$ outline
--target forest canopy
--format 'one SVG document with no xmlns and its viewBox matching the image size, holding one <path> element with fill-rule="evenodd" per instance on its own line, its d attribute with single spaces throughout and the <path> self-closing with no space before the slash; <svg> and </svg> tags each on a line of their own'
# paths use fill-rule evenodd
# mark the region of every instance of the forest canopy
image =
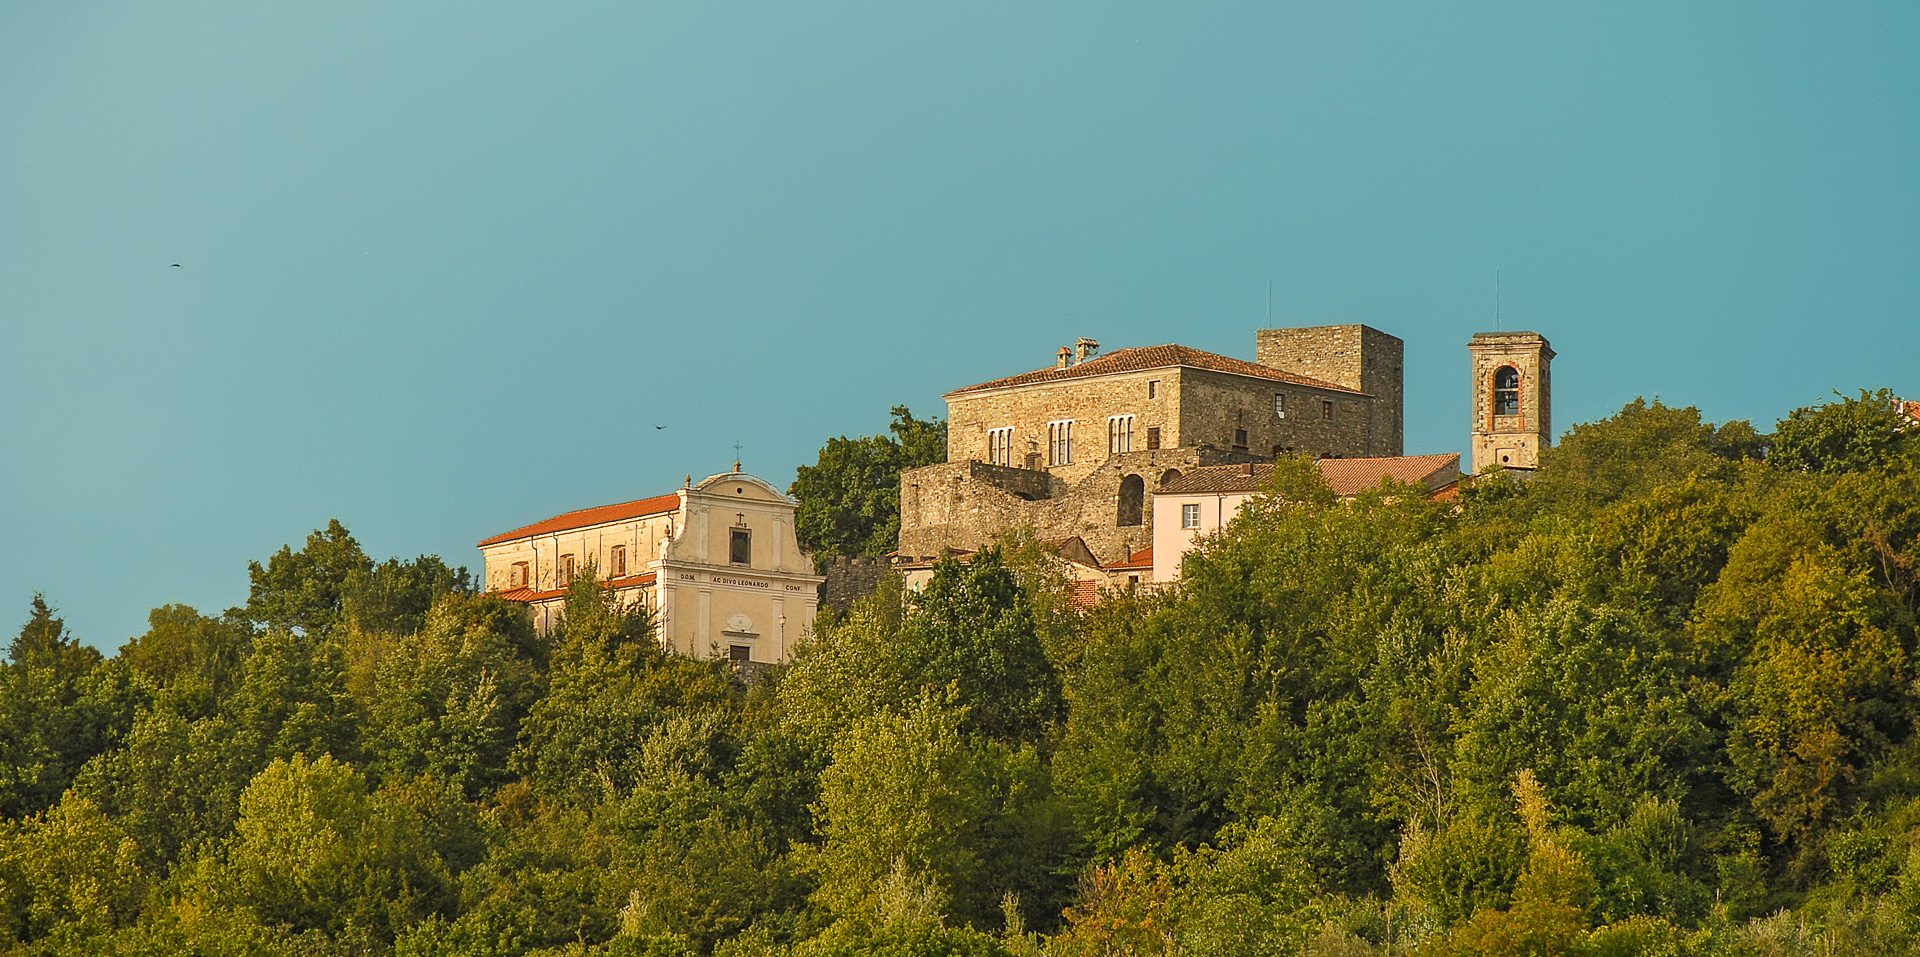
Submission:
<svg viewBox="0 0 1920 957">
<path fill-rule="evenodd" d="M 435 557 L 375 562 L 337 521 L 249 568 L 249 603 L 215 614 L 169 604 L 110 658 L 71 635 L 53 604 L 35 595 L 0 667 L 0 954 L 840 956 L 1910 954 L 1920 948 L 1920 741 L 1916 741 L 1916 612 L 1920 610 L 1920 443 L 1879 392 L 1791 412 L 1770 433 L 1644 400 L 1566 433 L 1533 476 L 1482 475 L 1452 504 L 1390 486 L 1336 503 L 1309 468 L 1281 468 L 1269 493 L 1188 558 L 1178 590 L 1121 592 L 1082 612 L 1032 544 L 1016 538 L 965 563 L 945 561 L 916 595 L 894 580 L 844 614 L 823 618 L 793 662 L 758 676 L 660 651 L 651 622 L 579 579 L 552 634 Z M 939 427 L 897 410 L 893 448 L 837 438 L 809 475 L 838 489 L 842 470 L 872 479 L 816 500 L 811 541 L 835 554 L 873 554 L 886 535 L 882 475 L 932 454 Z"/>
</svg>

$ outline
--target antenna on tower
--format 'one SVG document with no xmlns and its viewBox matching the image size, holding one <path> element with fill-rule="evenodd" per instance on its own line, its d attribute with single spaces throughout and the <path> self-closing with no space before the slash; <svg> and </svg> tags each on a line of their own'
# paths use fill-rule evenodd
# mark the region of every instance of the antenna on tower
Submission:
<svg viewBox="0 0 1920 957">
<path fill-rule="evenodd" d="M 1266 324 L 1271 326 L 1273 315 L 1272 316 L 1273 305 L 1273 283 L 1270 277 L 1267 282 L 1266 317 Z"/>
</svg>

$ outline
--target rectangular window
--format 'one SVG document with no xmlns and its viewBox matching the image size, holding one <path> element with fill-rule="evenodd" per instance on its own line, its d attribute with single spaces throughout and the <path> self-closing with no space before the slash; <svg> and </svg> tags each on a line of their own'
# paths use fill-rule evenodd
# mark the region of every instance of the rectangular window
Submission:
<svg viewBox="0 0 1920 957">
<path fill-rule="evenodd" d="M 1321 406 L 1324 420 L 1332 420 L 1334 417 L 1334 403 L 1330 400 L 1322 400 Z"/>
<path fill-rule="evenodd" d="M 1183 504 L 1181 514 L 1181 528 L 1186 529 L 1198 529 L 1200 522 L 1200 506 L 1196 504 Z"/>
<path fill-rule="evenodd" d="M 751 551 L 750 530 L 741 528 L 732 528 L 730 539 L 730 562 L 736 564 L 750 564 Z"/>
<path fill-rule="evenodd" d="M 1109 417 L 1109 454 L 1132 452 L 1132 436 L 1134 415 L 1119 415 Z"/>
<path fill-rule="evenodd" d="M 529 566 L 527 562 L 517 562 L 512 564 L 509 576 L 510 587 L 518 588 L 527 586 L 529 582 Z"/>
<path fill-rule="evenodd" d="M 616 577 L 625 576 L 627 572 L 626 567 L 626 548 L 623 544 L 611 547 L 609 559 L 609 571 L 611 576 Z"/>
<path fill-rule="evenodd" d="M 574 556 L 570 554 L 564 554 L 559 558 L 560 585 L 564 586 L 571 583 L 576 573 Z"/>
<path fill-rule="evenodd" d="M 1147 384 L 1148 399 L 1156 399 L 1158 395 L 1160 380 L 1150 380 Z"/>
<path fill-rule="evenodd" d="M 751 650 L 750 646 L 740 645 L 730 645 L 728 651 L 728 658 L 731 663 L 743 663 L 750 662 L 751 658 Z"/>
<path fill-rule="evenodd" d="M 1286 418 L 1285 403 L 1285 398 L 1284 394 L 1276 393 L 1274 396 L 1274 413 L 1276 418 L 1281 419 Z"/>
<path fill-rule="evenodd" d="M 1235 429 L 1233 437 L 1233 450 L 1243 452 L 1248 450 L 1248 434 L 1246 429 Z"/>
<path fill-rule="evenodd" d="M 1049 465 L 1056 466 L 1073 464 L 1073 430 L 1074 420 L 1058 420 L 1048 423 L 1049 441 Z"/>
<path fill-rule="evenodd" d="M 1012 454 L 1012 444 L 1013 430 L 1010 426 L 988 430 L 988 460 L 990 464 L 1009 466 L 1013 465 Z"/>
<path fill-rule="evenodd" d="M 1161 431 L 1159 427 L 1148 427 L 1146 441 L 1148 450 L 1158 450 L 1161 446 Z"/>
</svg>

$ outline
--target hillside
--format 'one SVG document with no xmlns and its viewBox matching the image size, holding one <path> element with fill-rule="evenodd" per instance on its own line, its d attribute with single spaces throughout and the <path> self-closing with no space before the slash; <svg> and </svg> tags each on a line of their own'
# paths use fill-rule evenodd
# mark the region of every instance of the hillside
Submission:
<svg viewBox="0 0 1920 957">
<path fill-rule="evenodd" d="M 1909 954 L 1920 948 L 1920 741 L 1916 741 L 1916 613 L 1920 611 L 1920 446 L 1882 393 L 1796 411 L 1769 433 L 1644 401 L 1568 432 L 1529 481 L 1490 475 L 1447 504 L 1387 487 L 1338 503 L 1306 459 L 1284 459 L 1265 498 L 1188 560 L 1178 592 L 1125 594 L 1080 612 L 1030 542 L 941 567 L 918 596 L 891 587 L 827 622 L 793 664 L 744 682 L 723 663 L 662 655 L 646 621 L 610 606 L 590 581 L 576 582 L 559 632 L 536 638 L 522 609 L 483 594 L 436 557 L 375 563 L 338 523 L 252 567 L 249 605 L 214 615 L 170 605 L 112 658 L 92 652 L 36 597 L 0 674 L 0 953 L 509 955 L 1030 955 Z"/>
</svg>

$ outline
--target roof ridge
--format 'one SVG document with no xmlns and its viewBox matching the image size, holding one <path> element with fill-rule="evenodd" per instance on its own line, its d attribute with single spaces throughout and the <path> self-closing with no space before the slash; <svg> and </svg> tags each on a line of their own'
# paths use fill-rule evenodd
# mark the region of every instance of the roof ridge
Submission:
<svg viewBox="0 0 1920 957">
<path fill-rule="evenodd" d="M 949 391 L 944 395 L 951 396 L 986 390 L 1052 382 L 1111 373 L 1147 371 L 1154 368 L 1180 366 L 1218 373 L 1243 375 L 1347 394 L 1366 395 L 1362 391 L 1285 369 L 1173 342 L 1155 345 L 1123 347 L 1072 365 L 1043 367 L 993 379 Z M 1135 368 L 1120 359 L 1136 357 L 1143 359 L 1143 364 Z"/>
</svg>

